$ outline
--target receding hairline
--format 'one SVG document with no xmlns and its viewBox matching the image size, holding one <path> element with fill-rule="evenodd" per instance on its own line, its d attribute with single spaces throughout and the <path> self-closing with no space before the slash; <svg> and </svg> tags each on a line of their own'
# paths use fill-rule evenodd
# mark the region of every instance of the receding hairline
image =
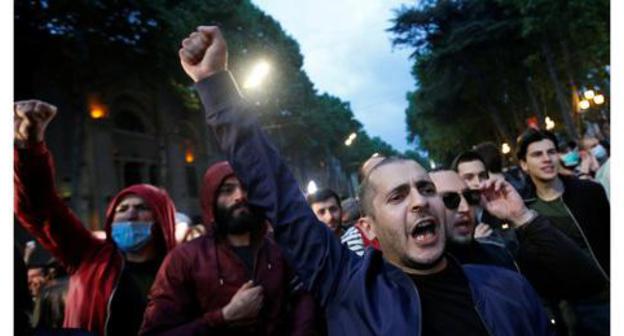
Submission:
<svg viewBox="0 0 624 336">
<path fill-rule="evenodd" d="M 377 192 L 377 187 L 372 178 L 379 169 L 390 164 L 407 164 L 414 163 L 418 169 L 422 171 L 423 175 L 428 177 L 428 173 L 426 169 L 415 160 L 398 157 L 388 157 L 375 164 L 368 172 L 368 173 L 364 178 L 360 186 L 360 191 L 361 209 L 363 214 L 373 216 L 374 214 L 372 203 L 372 200 Z"/>
</svg>

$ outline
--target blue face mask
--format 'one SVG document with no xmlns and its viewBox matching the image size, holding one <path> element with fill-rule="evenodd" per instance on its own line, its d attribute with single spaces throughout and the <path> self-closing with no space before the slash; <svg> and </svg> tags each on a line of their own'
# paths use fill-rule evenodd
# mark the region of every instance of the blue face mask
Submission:
<svg viewBox="0 0 624 336">
<path fill-rule="evenodd" d="M 607 154 L 606 150 L 602 145 L 598 144 L 591 149 L 592 154 L 594 155 L 597 160 L 601 162 L 606 159 Z"/>
<path fill-rule="evenodd" d="M 576 167 L 580 162 L 580 156 L 577 150 L 576 150 L 568 152 L 564 156 L 563 154 L 560 158 L 564 167 L 571 168 Z"/>
<path fill-rule="evenodd" d="M 112 223 L 112 238 L 118 247 L 120 249 L 125 252 L 138 252 L 149 243 L 152 238 L 151 233 L 153 222 L 133 221 L 120 221 Z"/>
</svg>

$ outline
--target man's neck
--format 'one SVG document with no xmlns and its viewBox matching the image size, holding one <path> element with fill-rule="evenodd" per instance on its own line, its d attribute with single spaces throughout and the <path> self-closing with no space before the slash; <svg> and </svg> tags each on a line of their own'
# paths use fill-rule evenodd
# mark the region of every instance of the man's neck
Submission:
<svg viewBox="0 0 624 336">
<path fill-rule="evenodd" d="M 226 236 L 228 241 L 231 246 L 238 247 L 250 246 L 251 234 L 248 232 L 246 233 L 236 235 L 232 234 L 229 234 Z"/>
<path fill-rule="evenodd" d="M 403 271 L 409 275 L 429 275 L 438 273 L 442 271 L 447 267 L 448 263 L 447 259 L 445 256 L 441 258 L 439 262 L 438 262 L 430 268 L 428 269 L 419 269 L 411 268 L 404 266 L 399 266 Z"/>
<path fill-rule="evenodd" d="M 532 179 L 536 187 L 536 191 L 537 195 L 541 200 L 546 201 L 550 201 L 554 200 L 558 198 L 562 195 L 564 191 L 564 187 L 563 183 L 558 176 L 551 181 L 545 181 L 537 179 Z"/>
</svg>

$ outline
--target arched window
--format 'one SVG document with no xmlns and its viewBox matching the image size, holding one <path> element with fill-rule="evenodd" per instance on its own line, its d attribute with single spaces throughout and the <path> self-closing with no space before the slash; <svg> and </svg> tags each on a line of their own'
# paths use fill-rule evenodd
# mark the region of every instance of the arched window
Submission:
<svg viewBox="0 0 624 336">
<path fill-rule="evenodd" d="M 144 124 L 140 118 L 133 112 L 129 110 L 124 109 L 117 112 L 114 117 L 114 124 L 116 128 L 132 132 L 142 133 L 146 133 L 146 128 Z"/>
</svg>

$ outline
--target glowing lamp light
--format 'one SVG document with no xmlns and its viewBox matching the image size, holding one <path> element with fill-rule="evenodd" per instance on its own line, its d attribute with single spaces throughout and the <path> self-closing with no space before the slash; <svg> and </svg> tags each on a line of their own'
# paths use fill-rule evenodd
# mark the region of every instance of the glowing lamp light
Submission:
<svg viewBox="0 0 624 336">
<path fill-rule="evenodd" d="M 579 105 L 580 109 L 585 110 L 589 108 L 590 106 L 590 102 L 587 100 L 581 100 L 579 103 Z"/>
<path fill-rule="evenodd" d="M 195 156 L 191 148 L 187 148 L 185 152 L 185 162 L 190 164 L 194 162 L 195 160 Z"/>
<path fill-rule="evenodd" d="M 436 162 L 435 164 L 434 160 L 431 159 L 429 163 L 430 163 L 430 165 L 431 169 L 435 169 L 436 167 Z"/>
<path fill-rule="evenodd" d="M 243 87 L 247 89 L 254 89 L 259 87 L 269 74 L 271 68 L 268 62 L 262 60 L 257 63 L 254 67 L 244 83 Z"/>
<path fill-rule="evenodd" d="M 507 154 L 510 153 L 511 149 L 509 145 L 510 144 L 504 143 L 503 143 L 501 147 L 501 151 L 503 154 Z"/>
<path fill-rule="evenodd" d="M 601 94 L 599 94 L 594 97 L 593 98 L 594 103 L 598 105 L 600 105 L 604 103 L 605 101 L 605 99 L 603 95 Z"/>
<path fill-rule="evenodd" d="M 345 145 L 348 146 L 350 146 L 353 142 L 356 139 L 357 135 L 354 131 L 353 133 L 351 133 L 345 141 Z"/>
<path fill-rule="evenodd" d="M 102 105 L 96 103 L 92 103 L 90 107 L 90 111 L 89 112 L 92 119 L 102 119 L 106 117 L 107 113 L 106 108 Z"/>
<path fill-rule="evenodd" d="M 310 194 L 315 194 L 318 189 L 317 185 L 316 184 L 313 180 L 310 180 L 307 186 L 307 193 Z"/>
<path fill-rule="evenodd" d="M 589 100 L 595 97 L 595 92 L 592 90 L 586 90 L 584 93 L 584 95 L 585 99 Z"/>
<path fill-rule="evenodd" d="M 376 152 L 372 154 L 371 157 L 372 158 L 380 156 L 381 155 L 377 152 Z"/>
<path fill-rule="evenodd" d="M 555 123 L 550 117 L 546 117 L 545 120 L 546 130 L 550 130 L 554 129 L 555 125 Z"/>
</svg>

